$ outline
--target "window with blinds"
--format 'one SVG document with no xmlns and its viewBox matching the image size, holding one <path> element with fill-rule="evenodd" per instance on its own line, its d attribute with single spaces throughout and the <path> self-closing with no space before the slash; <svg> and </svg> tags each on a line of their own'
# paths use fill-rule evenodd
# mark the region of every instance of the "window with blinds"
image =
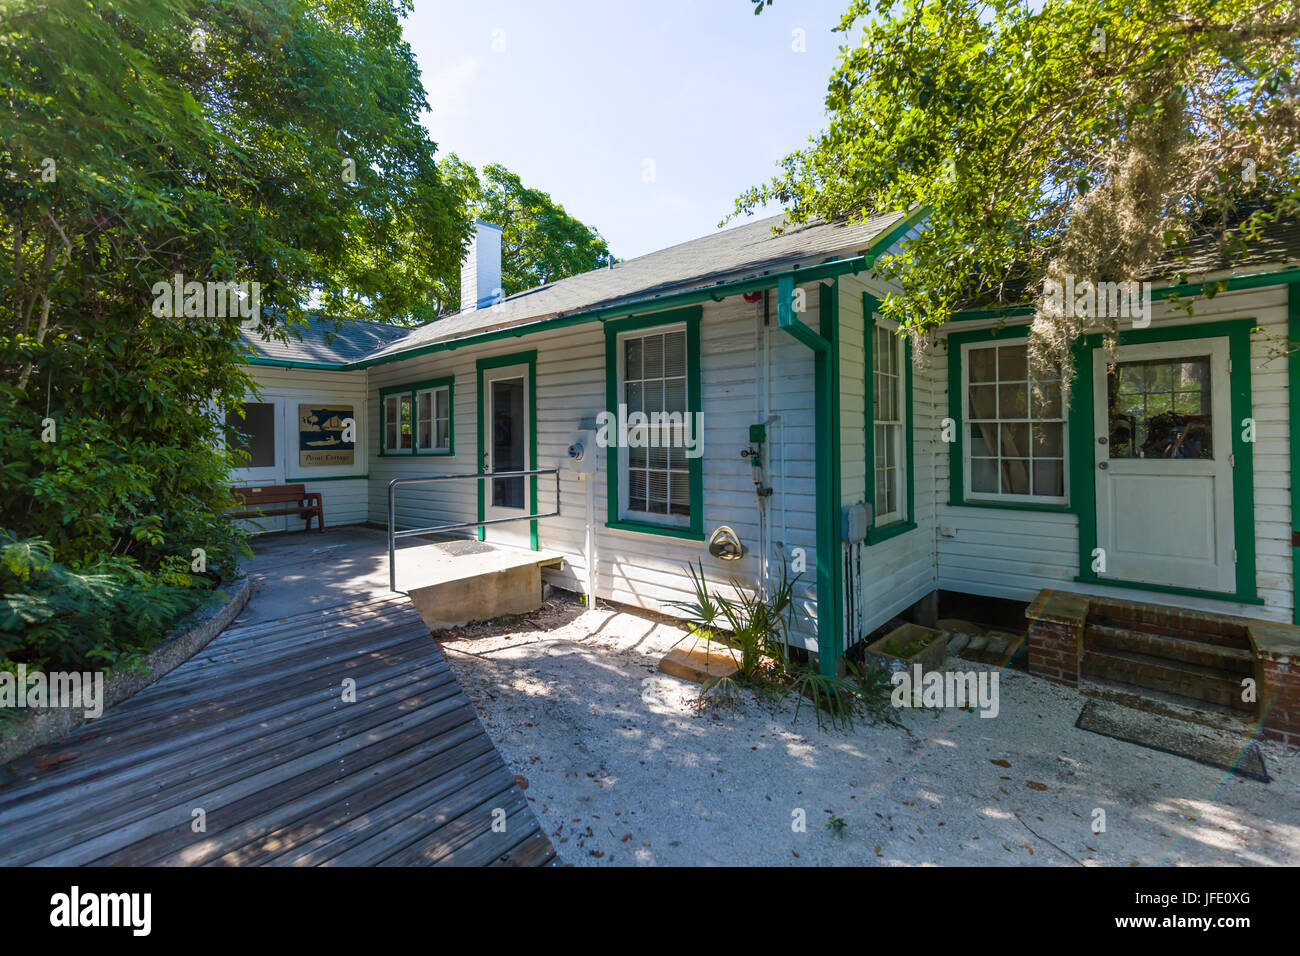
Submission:
<svg viewBox="0 0 1300 956">
<path fill-rule="evenodd" d="M 627 517 L 677 524 L 687 523 L 691 515 L 690 472 L 686 451 L 685 418 L 692 410 L 688 407 L 687 368 L 687 339 L 685 327 L 677 326 L 624 335 L 621 340 L 620 404 L 624 406 L 629 427 L 638 423 L 637 412 L 644 416 L 643 424 L 629 428 L 627 446 L 619 452 L 625 479 L 620 483 L 627 496 L 622 507 Z"/>
</svg>

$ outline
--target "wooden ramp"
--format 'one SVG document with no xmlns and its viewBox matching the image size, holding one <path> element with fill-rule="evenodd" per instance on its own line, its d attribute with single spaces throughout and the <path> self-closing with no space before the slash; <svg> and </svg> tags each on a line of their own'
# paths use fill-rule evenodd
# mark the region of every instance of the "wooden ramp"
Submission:
<svg viewBox="0 0 1300 956">
<path fill-rule="evenodd" d="M 537 865 L 554 859 L 553 849 L 423 623 L 405 598 L 395 596 L 309 611 L 284 619 L 233 627 L 154 685 L 63 741 L 0 768 L 0 865 Z M 344 700 L 347 679 L 355 681 L 355 702 Z"/>
</svg>

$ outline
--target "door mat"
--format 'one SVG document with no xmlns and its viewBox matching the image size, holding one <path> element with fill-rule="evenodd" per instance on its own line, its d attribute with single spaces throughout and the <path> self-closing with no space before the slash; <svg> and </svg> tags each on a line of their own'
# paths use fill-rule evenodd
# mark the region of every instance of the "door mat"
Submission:
<svg viewBox="0 0 1300 956">
<path fill-rule="evenodd" d="M 1270 783 L 1259 746 L 1248 738 L 1229 731 L 1216 731 L 1163 715 L 1156 715 L 1100 699 L 1089 699 L 1076 722 L 1075 727 L 1231 772 L 1264 783 Z"/>
</svg>

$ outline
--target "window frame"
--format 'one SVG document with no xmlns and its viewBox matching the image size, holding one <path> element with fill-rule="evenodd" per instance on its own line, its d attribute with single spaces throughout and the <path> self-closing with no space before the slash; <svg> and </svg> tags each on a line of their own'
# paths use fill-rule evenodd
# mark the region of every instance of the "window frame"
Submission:
<svg viewBox="0 0 1300 956">
<path fill-rule="evenodd" d="M 962 504 L 1068 511 L 1070 507 L 1070 413 L 1063 394 L 1059 417 L 1039 419 L 1032 418 L 1032 378 L 1026 353 L 1026 370 L 1029 406 L 1024 419 L 990 419 L 997 422 L 999 430 L 1004 422 L 1027 423 L 1031 429 L 1034 422 L 1057 423 L 1062 425 L 1061 458 L 1063 495 L 1057 496 L 974 491 L 972 484 L 972 458 L 969 430 L 973 422 L 969 412 L 970 380 L 970 355 L 973 350 L 993 349 L 1028 345 L 1027 334 L 1009 338 L 993 337 L 977 341 L 963 341 L 958 346 L 958 360 L 960 368 L 960 392 L 956 400 L 961 414 L 956 420 L 961 446 Z M 1000 451 L 994 460 L 1000 463 L 1004 457 Z M 1031 456 L 1030 479 L 1032 488 L 1032 460 Z M 993 384 L 1001 384 L 1000 377 Z"/>
<path fill-rule="evenodd" d="M 282 443 L 283 439 L 281 418 L 282 412 L 281 403 L 273 399 L 262 399 L 251 397 L 240 402 L 240 406 L 258 405 L 270 407 L 271 437 L 271 460 L 269 464 L 255 465 L 250 458 L 249 464 L 236 465 L 233 471 L 242 476 L 239 480 L 257 480 L 264 476 L 271 476 L 280 469 L 283 452 Z M 249 422 L 246 417 L 241 419 L 239 430 L 242 434 L 250 434 L 242 429 Z M 227 449 L 231 448 L 228 431 L 223 437 L 223 444 Z M 225 419 L 225 429 L 230 430 L 230 421 L 228 413 Z"/>
<path fill-rule="evenodd" d="M 379 457 L 450 457 L 455 455 L 454 375 L 434 379 L 383 388 L 379 391 Z M 433 393 L 444 389 L 447 393 L 447 447 L 442 449 L 423 449 L 419 447 L 420 431 L 419 396 L 426 392 Z M 400 424 L 400 404 L 403 399 L 409 400 L 411 409 L 411 447 L 407 449 L 401 448 L 399 430 L 399 447 L 391 448 L 387 445 L 388 405 L 389 398 L 397 398 Z M 438 420 L 436 413 L 436 399 L 431 395 L 431 436 Z"/>
<path fill-rule="evenodd" d="M 669 331 L 676 327 L 682 327 L 686 334 L 686 415 L 702 412 L 700 330 L 702 307 L 697 306 L 606 322 L 604 326 L 606 350 L 606 410 L 615 422 L 625 393 L 624 358 L 623 343 L 629 338 Z M 703 541 L 703 434 L 699 436 L 701 455 L 687 459 L 690 516 L 656 515 L 627 511 L 629 449 L 614 441 L 607 444 L 607 528 L 654 534 Z"/>
<path fill-rule="evenodd" d="M 872 545 L 916 529 L 915 510 L 915 471 L 912 343 L 909 336 L 899 336 L 897 324 L 878 317 L 879 300 L 865 292 L 863 296 L 864 408 L 864 476 L 865 498 L 871 509 L 871 523 L 865 543 Z M 897 467 L 899 473 L 898 508 L 882 516 L 876 513 L 875 419 L 875 369 L 876 333 L 878 329 L 889 333 L 896 358 L 901 363 L 898 368 L 898 410 L 901 417 Z"/>
</svg>

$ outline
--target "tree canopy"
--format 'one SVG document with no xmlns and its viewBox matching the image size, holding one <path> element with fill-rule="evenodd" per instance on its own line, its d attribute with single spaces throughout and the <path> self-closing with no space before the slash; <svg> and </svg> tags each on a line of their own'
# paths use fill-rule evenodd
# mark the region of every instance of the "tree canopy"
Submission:
<svg viewBox="0 0 1300 956">
<path fill-rule="evenodd" d="M 85 573 L 124 560 L 184 584 L 195 548 L 226 565 L 240 542 L 221 512 L 228 499 L 230 456 L 222 439 L 226 409 L 238 406 L 251 382 L 240 370 L 240 321 L 258 321 L 271 334 L 285 334 L 313 298 L 329 314 L 381 318 L 405 314 L 428 300 L 440 278 L 456 270 L 468 226 L 459 187 L 440 176 L 433 143 L 418 118 L 427 105 L 414 59 L 400 32 L 407 2 L 361 0 L 10 0 L 0 13 L 0 288 L 0 526 L 49 543 L 49 551 L 9 538 L 2 564 L 24 581 L 40 576 L 23 554 Z M 246 283 L 259 290 L 257 310 L 199 308 L 158 315 L 155 286 L 176 279 L 188 283 Z M 0 606 L 0 634 L 52 625 L 58 609 L 30 602 Z"/>
<path fill-rule="evenodd" d="M 1300 214 L 1300 103 L 1296 73 L 1300 60 L 1300 7 L 1292 0 L 1053 0 L 1031 4 L 1014 0 L 853 0 L 838 29 L 851 39 L 829 83 L 827 128 L 783 161 L 780 175 L 742 195 L 736 209 L 743 213 L 775 199 L 789 208 L 791 219 L 858 217 L 925 204 L 929 208 L 928 229 L 879 268 L 900 280 L 905 292 L 886 301 L 885 310 L 915 331 L 934 327 L 963 305 L 1040 299 L 1046 279 L 1071 274 L 1100 282 L 1140 278 L 1170 249 L 1200 229 L 1214 231 L 1230 254 L 1267 222 Z M 1034 333 L 1038 360 L 1065 366 L 1078 327 L 1040 310 Z"/>
<path fill-rule="evenodd" d="M 467 196 L 469 215 L 502 227 L 502 290 L 508 295 L 608 265 L 612 259 L 607 243 L 597 230 L 573 217 L 545 191 L 522 184 L 521 177 L 499 164 L 488 164 L 479 172 L 453 154 L 441 161 L 443 176 Z M 436 299 L 443 311 L 458 308 L 460 299 L 459 270 L 455 270 Z"/>
</svg>

